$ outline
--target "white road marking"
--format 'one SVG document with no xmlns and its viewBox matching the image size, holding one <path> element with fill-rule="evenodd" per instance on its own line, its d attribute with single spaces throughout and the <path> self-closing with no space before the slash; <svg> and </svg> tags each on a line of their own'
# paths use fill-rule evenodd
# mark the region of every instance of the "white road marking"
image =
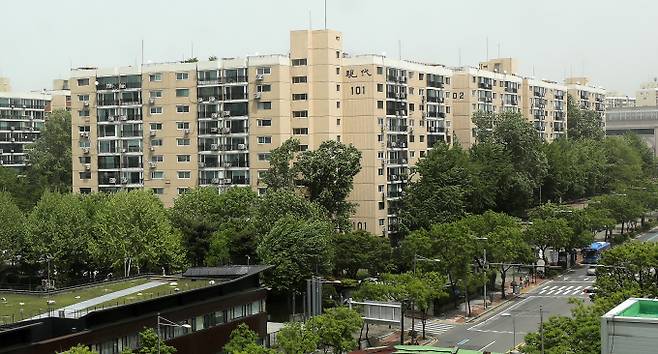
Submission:
<svg viewBox="0 0 658 354">
<path fill-rule="evenodd" d="M 483 350 L 495 343 L 495 340 L 491 342 L 483 347 L 478 350 L 480 351 L 485 351 Z"/>
<path fill-rule="evenodd" d="M 425 332 L 427 333 L 437 335 L 444 333 L 453 328 L 454 328 L 454 325 L 445 323 L 436 322 L 431 320 L 426 320 Z M 422 331 L 422 321 L 416 320 L 414 324 L 414 330 L 421 334 Z"/>
</svg>

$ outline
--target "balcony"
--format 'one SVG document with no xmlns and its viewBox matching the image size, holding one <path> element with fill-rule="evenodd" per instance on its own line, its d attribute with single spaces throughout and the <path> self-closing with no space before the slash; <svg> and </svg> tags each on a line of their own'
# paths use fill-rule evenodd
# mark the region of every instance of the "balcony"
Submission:
<svg viewBox="0 0 658 354">
<path fill-rule="evenodd" d="M 492 88 L 492 83 L 490 82 L 479 82 L 478 87 L 481 89 L 491 90 Z"/>
<path fill-rule="evenodd" d="M 446 131 L 447 130 L 443 127 L 427 127 L 427 132 L 433 134 L 444 134 Z"/>
<path fill-rule="evenodd" d="M 400 140 L 398 141 L 388 141 L 387 143 L 387 147 L 391 149 L 406 149 L 407 147 L 407 141 L 404 141 Z"/>
<path fill-rule="evenodd" d="M 429 94 L 426 98 L 427 102 L 430 103 L 441 103 L 441 104 L 445 103 L 445 99 L 441 96 L 429 96 Z"/>
<path fill-rule="evenodd" d="M 98 91 L 109 90 L 113 90 L 136 89 L 140 89 L 141 87 L 141 81 L 137 82 L 131 82 L 109 83 L 105 83 L 99 82 L 98 86 L 97 84 L 96 86 L 96 90 Z"/>
<path fill-rule="evenodd" d="M 429 81 L 428 79 L 427 84 L 428 87 L 437 88 L 444 88 L 444 82 L 442 81 Z"/>
</svg>

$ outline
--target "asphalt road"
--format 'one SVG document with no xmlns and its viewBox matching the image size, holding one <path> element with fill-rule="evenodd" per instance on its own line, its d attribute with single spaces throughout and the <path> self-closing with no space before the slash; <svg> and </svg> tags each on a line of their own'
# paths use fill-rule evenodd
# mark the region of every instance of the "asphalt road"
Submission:
<svg viewBox="0 0 658 354">
<path fill-rule="evenodd" d="M 635 238 L 637 241 L 646 242 L 658 242 L 658 228 L 655 228 Z"/>
<path fill-rule="evenodd" d="M 505 352 L 515 345 L 523 342 L 523 337 L 529 332 L 538 331 L 540 319 L 540 305 L 542 308 L 545 321 L 552 315 L 568 315 L 573 305 L 568 303 L 569 298 L 574 297 L 589 300 L 583 292 L 584 288 L 593 284 L 595 277 L 585 275 L 587 265 L 545 283 L 531 292 L 523 295 L 515 300 L 498 308 L 492 313 L 470 324 L 437 327 L 433 324 L 439 333 L 432 333 L 438 340 L 437 346 L 450 347 L 456 346 L 463 349 L 486 350 L 497 352 Z"/>
</svg>

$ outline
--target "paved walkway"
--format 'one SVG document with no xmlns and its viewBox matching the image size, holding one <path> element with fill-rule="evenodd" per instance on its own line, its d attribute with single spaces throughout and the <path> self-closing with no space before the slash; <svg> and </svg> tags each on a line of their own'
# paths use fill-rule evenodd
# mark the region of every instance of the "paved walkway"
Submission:
<svg viewBox="0 0 658 354">
<path fill-rule="evenodd" d="M 55 309 L 50 312 L 53 316 L 62 317 L 60 314 L 64 312 L 64 317 L 71 318 L 78 318 L 81 310 L 85 309 L 134 293 L 139 292 L 168 283 L 166 281 L 156 280 L 143 284 L 117 291 L 110 293 L 91 299 L 67 306 L 59 309 Z M 36 319 L 49 317 L 49 313 L 47 312 L 31 318 L 29 319 Z"/>
</svg>

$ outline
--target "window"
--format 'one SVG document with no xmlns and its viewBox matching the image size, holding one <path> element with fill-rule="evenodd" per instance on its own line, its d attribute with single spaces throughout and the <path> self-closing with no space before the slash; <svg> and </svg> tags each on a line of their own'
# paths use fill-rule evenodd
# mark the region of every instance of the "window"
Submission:
<svg viewBox="0 0 658 354">
<path fill-rule="evenodd" d="M 272 103 L 270 102 L 259 102 L 258 105 L 258 109 L 269 110 L 272 108 Z"/>
<path fill-rule="evenodd" d="M 378 192 L 383 193 L 384 191 L 384 185 L 378 185 Z"/>
<path fill-rule="evenodd" d="M 304 110 L 302 111 L 293 111 L 293 117 L 298 118 L 304 118 L 308 117 L 308 111 Z"/>
<path fill-rule="evenodd" d="M 415 143 L 415 136 L 413 135 L 409 135 L 409 142 L 413 143 L 414 141 Z"/>
<path fill-rule="evenodd" d="M 86 164 L 91 163 L 91 156 L 83 156 L 79 157 L 80 164 Z"/>
<path fill-rule="evenodd" d="M 153 114 L 162 114 L 163 112 L 163 108 L 161 107 L 151 107 L 150 109 L 150 113 Z"/>
<path fill-rule="evenodd" d="M 164 193 L 164 188 L 151 188 L 152 192 L 156 195 L 163 195 Z"/>
<path fill-rule="evenodd" d="M 424 135 L 420 135 L 419 138 L 419 140 L 421 143 L 424 142 L 425 135 L 424 137 Z"/>
<path fill-rule="evenodd" d="M 339 135 L 336 136 L 336 141 L 339 142 L 341 142 L 341 136 Z"/>
<path fill-rule="evenodd" d="M 378 142 L 382 142 L 383 140 L 383 136 L 382 134 L 378 134 L 377 139 L 378 137 Z"/>
<path fill-rule="evenodd" d="M 308 135 L 308 128 L 293 128 L 293 135 Z"/>
<path fill-rule="evenodd" d="M 151 158 L 151 162 L 157 163 L 159 162 L 163 162 L 164 160 L 164 156 L 162 155 L 152 155 Z"/>
<path fill-rule="evenodd" d="M 149 75 L 149 81 L 152 82 L 158 82 L 162 80 L 162 74 L 160 73 L 154 73 Z"/>
<path fill-rule="evenodd" d="M 413 103 L 409 103 L 409 109 L 410 111 L 414 111 L 415 109 L 415 105 Z"/>
<path fill-rule="evenodd" d="M 83 180 L 87 179 L 91 179 L 91 172 L 89 171 L 83 171 L 85 172 L 80 172 L 79 175 L 80 179 L 84 179 Z"/>
<path fill-rule="evenodd" d="M 384 219 L 380 219 L 378 220 L 379 226 L 384 226 L 385 222 L 385 220 Z M 383 209 L 382 207 L 381 209 Z M 383 205 L 383 202 L 382 203 Z"/>
<path fill-rule="evenodd" d="M 186 113 L 190 111 L 189 105 L 176 105 L 177 113 Z"/>
<path fill-rule="evenodd" d="M 180 195 L 184 194 L 188 192 L 189 192 L 189 188 L 185 187 L 180 187 L 178 188 L 177 189 L 177 194 Z"/>
<path fill-rule="evenodd" d="M 301 93 L 303 94 L 292 94 L 292 99 L 293 101 L 302 100 L 307 100 L 307 94 L 305 93 Z"/>
<path fill-rule="evenodd" d="M 340 75 L 340 69 L 338 66 L 336 69 L 336 74 L 339 75 Z"/>
<path fill-rule="evenodd" d="M 413 87 L 409 87 L 409 95 L 413 95 L 414 93 L 414 89 Z"/>
<path fill-rule="evenodd" d="M 307 59 L 305 58 L 301 58 L 303 59 L 293 59 L 292 62 L 292 66 L 306 66 L 307 64 Z"/>
<path fill-rule="evenodd" d="M 411 150 L 410 151 L 410 156 L 411 158 L 415 157 L 415 151 Z"/>
<path fill-rule="evenodd" d="M 179 88 L 181 89 L 176 89 L 176 97 L 189 97 L 189 89 L 185 88 Z"/>
<path fill-rule="evenodd" d="M 384 108 L 384 104 L 383 101 L 377 101 L 377 107 L 378 109 L 382 109 Z"/>
<path fill-rule="evenodd" d="M 376 70 L 376 71 L 378 75 L 382 75 L 383 73 L 383 67 L 378 66 Z"/>
<path fill-rule="evenodd" d="M 270 92 L 271 90 L 271 85 L 269 84 L 264 84 L 262 85 L 257 85 L 256 87 L 256 91 L 259 92 Z"/>
<path fill-rule="evenodd" d="M 269 161 L 270 159 L 270 153 L 258 153 L 258 160 L 261 161 Z"/>
<path fill-rule="evenodd" d="M 81 188 L 79 190 L 81 195 L 82 194 L 90 194 L 92 193 L 92 189 L 90 188 Z"/>
<path fill-rule="evenodd" d="M 338 101 L 336 103 L 336 108 L 340 109 L 341 107 L 341 103 L 342 102 Z"/>
<path fill-rule="evenodd" d="M 450 77 L 445 77 L 444 81 L 445 79 L 445 84 L 448 84 L 449 86 L 450 82 Z"/>
<path fill-rule="evenodd" d="M 151 90 L 150 93 L 150 98 L 154 99 L 157 98 L 161 98 L 163 93 L 162 90 Z"/>
<path fill-rule="evenodd" d="M 377 85 L 377 92 L 383 92 L 383 84 L 379 83 Z"/>
<path fill-rule="evenodd" d="M 89 85 L 90 80 L 88 79 L 90 78 L 86 78 L 82 79 L 78 79 L 77 81 L 77 85 L 80 86 L 85 86 Z"/>
<path fill-rule="evenodd" d="M 176 139 L 177 143 L 177 146 L 189 146 L 190 144 L 190 139 L 188 138 L 178 138 Z"/>
<path fill-rule="evenodd" d="M 78 112 L 80 117 L 89 117 L 90 115 L 90 111 L 88 110 L 81 110 L 79 111 Z"/>
<path fill-rule="evenodd" d="M 272 141 L 271 136 L 259 136 L 258 139 L 258 143 L 261 144 L 271 144 Z"/>
<path fill-rule="evenodd" d="M 340 51 L 336 51 L 336 58 L 340 58 Z"/>
<path fill-rule="evenodd" d="M 425 151 L 423 150 L 420 151 L 420 155 L 421 159 L 423 157 L 425 157 Z"/>
<path fill-rule="evenodd" d="M 259 67 L 261 68 L 257 68 L 257 74 L 260 75 L 270 75 L 271 73 L 271 68 L 269 67 Z"/>
<path fill-rule="evenodd" d="M 418 78 L 418 79 L 422 81 L 423 79 L 424 81 L 424 75 L 426 74 L 422 73 L 419 73 Z"/>
<path fill-rule="evenodd" d="M 307 81 L 307 76 L 293 76 L 292 81 L 294 83 L 306 83 Z"/>
<path fill-rule="evenodd" d="M 176 73 L 176 80 L 185 80 L 189 79 L 189 73 L 185 72 L 178 72 L 180 73 Z"/>
<path fill-rule="evenodd" d="M 177 171 L 177 178 L 180 179 L 190 179 L 191 177 L 191 171 Z"/>
<path fill-rule="evenodd" d="M 151 174 L 151 179 L 164 179 L 164 172 L 162 171 L 152 171 Z"/>
<path fill-rule="evenodd" d="M 162 128 L 162 123 L 150 123 L 150 130 L 154 131 L 161 130 Z"/>
<path fill-rule="evenodd" d="M 384 172 L 384 169 L 383 168 L 379 168 L 378 170 L 378 174 L 379 176 L 383 176 Z"/>
<path fill-rule="evenodd" d="M 340 91 L 340 84 L 337 84 L 336 87 L 336 91 Z"/>
<path fill-rule="evenodd" d="M 298 144 L 298 149 L 297 151 L 301 152 L 309 150 L 308 149 L 308 145 L 306 144 L 300 144 L 299 146 Z"/>
<path fill-rule="evenodd" d="M 177 122 L 176 125 L 178 130 L 190 129 L 190 123 L 188 122 Z"/>
<path fill-rule="evenodd" d="M 446 113 L 450 113 L 451 111 L 451 107 L 449 106 L 447 106 L 445 107 Z"/>
<path fill-rule="evenodd" d="M 341 125 L 341 119 L 336 119 L 336 125 Z"/>
<path fill-rule="evenodd" d="M 258 119 L 257 121 L 257 125 L 263 127 L 268 127 L 272 125 L 272 123 L 271 119 Z"/>
<path fill-rule="evenodd" d="M 384 152 L 382 151 L 378 151 L 378 159 L 383 159 L 384 157 Z"/>
<path fill-rule="evenodd" d="M 84 102 L 89 101 L 89 95 L 78 95 L 78 100 Z"/>
<path fill-rule="evenodd" d="M 151 139 L 150 141 L 150 145 L 153 146 L 162 146 L 163 142 L 162 143 L 162 139 Z"/>
</svg>

